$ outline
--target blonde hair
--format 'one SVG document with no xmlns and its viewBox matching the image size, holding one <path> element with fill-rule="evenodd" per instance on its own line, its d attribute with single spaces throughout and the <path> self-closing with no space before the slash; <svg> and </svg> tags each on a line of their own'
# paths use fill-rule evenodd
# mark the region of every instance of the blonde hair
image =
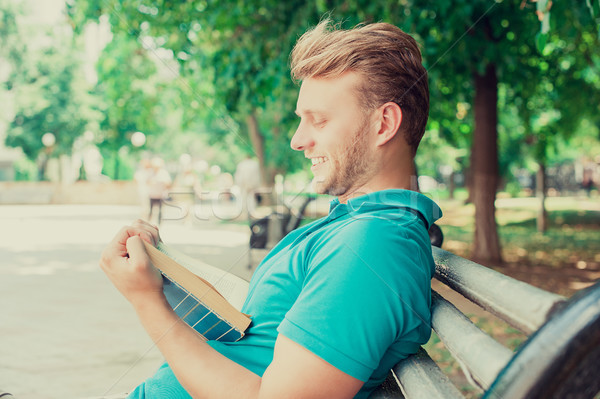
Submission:
<svg viewBox="0 0 600 399">
<path fill-rule="evenodd" d="M 415 152 L 424 133 L 429 111 L 429 92 L 427 78 L 427 72 L 423 66 L 420 50 L 415 40 L 396 26 L 386 23 L 377 23 L 359 26 L 349 30 L 343 30 L 333 25 L 330 19 L 324 19 L 313 29 L 306 32 L 297 42 L 291 54 L 291 73 L 294 80 L 299 81 L 309 78 L 334 78 L 350 71 L 360 74 L 364 81 L 357 91 L 363 106 L 366 110 L 374 109 L 388 102 L 396 102 L 403 110 L 403 118 L 400 129 L 403 133 L 406 141 Z"/>
</svg>

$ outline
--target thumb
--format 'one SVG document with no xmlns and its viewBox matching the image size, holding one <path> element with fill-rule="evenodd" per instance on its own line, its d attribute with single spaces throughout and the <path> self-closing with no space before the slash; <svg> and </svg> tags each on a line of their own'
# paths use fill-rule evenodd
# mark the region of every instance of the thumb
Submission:
<svg viewBox="0 0 600 399">
<path fill-rule="evenodd" d="M 141 237 L 137 236 L 132 236 L 126 241 L 126 246 L 129 256 L 129 262 L 135 271 L 142 271 L 145 273 L 149 272 L 162 282 L 161 272 L 153 265 L 147 252 Z"/>
<path fill-rule="evenodd" d="M 141 237 L 137 235 L 128 238 L 126 242 L 126 248 L 129 255 L 130 260 L 134 261 L 138 261 L 149 260 L 146 250 L 142 241 Z"/>
</svg>

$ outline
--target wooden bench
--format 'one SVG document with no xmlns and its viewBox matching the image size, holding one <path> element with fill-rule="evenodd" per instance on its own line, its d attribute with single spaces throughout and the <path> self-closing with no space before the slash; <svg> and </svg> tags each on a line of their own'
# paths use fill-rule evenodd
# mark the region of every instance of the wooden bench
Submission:
<svg viewBox="0 0 600 399">
<path fill-rule="evenodd" d="M 434 291 L 432 298 L 432 328 L 459 365 L 470 383 L 483 392 L 482 398 L 514 399 L 521 398 L 594 398 L 600 391 L 600 282 L 577 293 L 570 299 L 539 289 L 441 249 L 434 247 L 433 252 L 436 265 L 436 278 L 456 292 L 529 336 L 516 353 L 505 347 L 477 327 L 451 303 Z M 420 398 L 427 399 L 465 398 L 422 348 L 418 353 L 400 362 L 394 367 L 385 383 L 372 394 L 370 398 Z"/>
</svg>

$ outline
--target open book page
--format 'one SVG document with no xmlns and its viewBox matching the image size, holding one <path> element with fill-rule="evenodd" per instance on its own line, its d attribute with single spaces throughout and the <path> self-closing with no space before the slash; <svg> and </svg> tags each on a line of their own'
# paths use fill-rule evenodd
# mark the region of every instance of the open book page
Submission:
<svg viewBox="0 0 600 399">
<path fill-rule="evenodd" d="M 163 242 L 158 242 L 157 249 L 166 254 L 195 274 L 204 279 L 214 286 L 221 295 L 226 298 L 229 303 L 238 310 L 241 310 L 243 304 L 247 296 L 249 284 L 246 280 L 213 266 L 193 258 L 183 253 L 165 245 Z"/>
</svg>

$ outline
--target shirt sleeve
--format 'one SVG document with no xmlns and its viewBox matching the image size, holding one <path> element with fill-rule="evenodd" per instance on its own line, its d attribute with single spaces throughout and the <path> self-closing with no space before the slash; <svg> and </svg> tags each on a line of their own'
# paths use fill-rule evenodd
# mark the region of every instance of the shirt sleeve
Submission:
<svg viewBox="0 0 600 399">
<path fill-rule="evenodd" d="M 402 227 L 384 221 L 354 220 L 349 225 L 311 250 L 307 262 L 305 279 L 300 295 L 279 326 L 278 331 L 344 372 L 362 381 L 367 381 L 392 343 L 403 339 L 409 331 L 424 323 L 429 324 L 430 282 L 431 277 L 430 264 L 422 255 L 423 247 L 407 237 Z"/>
</svg>

